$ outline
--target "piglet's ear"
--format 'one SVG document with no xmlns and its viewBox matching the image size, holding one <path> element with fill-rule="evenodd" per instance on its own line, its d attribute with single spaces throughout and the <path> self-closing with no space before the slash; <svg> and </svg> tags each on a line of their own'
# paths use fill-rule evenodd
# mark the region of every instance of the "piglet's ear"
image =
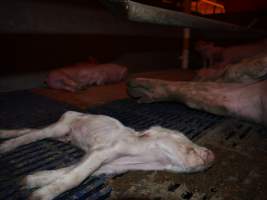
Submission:
<svg viewBox="0 0 267 200">
<path fill-rule="evenodd" d="M 144 132 L 138 136 L 141 138 L 149 138 L 150 136 L 150 132 L 146 131 L 148 132 Z"/>
</svg>

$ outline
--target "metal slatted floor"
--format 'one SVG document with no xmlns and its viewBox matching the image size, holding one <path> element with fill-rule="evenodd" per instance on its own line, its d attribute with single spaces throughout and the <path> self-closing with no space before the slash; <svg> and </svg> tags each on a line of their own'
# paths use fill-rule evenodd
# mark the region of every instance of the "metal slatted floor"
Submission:
<svg viewBox="0 0 267 200">
<path fill-rule="evenodd" d="M 135 101 L 127 99 L 117 101 L 101 106 L 86 110 L 85 112 L 108 115 L 118 119 L 124 124 L 138 130 L 148 128 L 153 125 L 159 125 L 184 132 L 188 137 L 193 138 L 209 127 L 221 121 L 223 118 L 211 114 L 190 109 L 180 104 L 170 103 L 137 104 Z M 19 148 L 13 151 L 0 156 L 0 200 L 15 199 L 27 199 L 27 196 L 30 191 L 21 191 L 18 184 L 20 178 L 27 174 L 37 171 L 59 168 L 66 166 L 78 161 L 84 153 L 77 148 L 57 141 L 49 140 L 43 140 Z M 77 108 L 57 102 L 45 97 L 37 95 L 27 91 L 19 91 L 21 92 L 4 93 L 0 94 L 0 129 L 10 128 L 37 127 L 44 126 L 56 121 L 65 111 L 70 110 L 80 111 Z M 112 189 L 105 183 L 106 176 L 90 177 L 83 182 L 80 186 L 61 195 L 56 199 L 104 199 L 108 197 Z"/>
<path fill-rule="evenodd" d="M 142 130 L 154 125 L 160 125 L 167 128 L 178 130 L 186 134 L 189 138 L 193 138 L 200 134 L 201 132 L 210 127 L 223 120 L 223 118 L 209 113 L 195 110 L 189 108 L 181 104 L 175 103 L 162 103 L 140 104 L 136 103 L 134 100 L 128 99 L 120 100 L 101 106 L 93 108 L 87 110 L 87 112 L 99 114 L 103 114 L 108 115 L 117 119 L 125 125 L 133 128 L 137 130 Z"/>
<path fill-rule="evenodd" d="M 82 157 L 83 153 L 81 150 L 73 146 L 52 140 L 44 140 L 20 147 L 13 151 L 0 156 L 0 200 L 22 200 L 26 199 L 30 191 L 22 190 L 20 189 L 19 184 L 20 179 L 25 175 L 36 171 L 54 169 L 64 167 L 76 162 Z M 74 110 L 79 111 L 78 109 L 71 106 L 54 101 L 46 97 L 37 95 L 27 91 L 17 91 L 19 92 L 3 93 L 0 94 L 0 129 L 15 128 L 33 127 L 33 128 L 45 126 L 58 120 L 61 115 L 68 110 Z M 59 196 L 57 199 L 71 200 L 73 199 L 77 200 L 88 199 L 98 200 L 99 199 L 106 199 L 109 195 L 111 191 L 110 187 L 106 185 L 106 176 L 100 176 L 98 177 L 89 177 L 78 187 L 71 190 Z"/>
</svg>

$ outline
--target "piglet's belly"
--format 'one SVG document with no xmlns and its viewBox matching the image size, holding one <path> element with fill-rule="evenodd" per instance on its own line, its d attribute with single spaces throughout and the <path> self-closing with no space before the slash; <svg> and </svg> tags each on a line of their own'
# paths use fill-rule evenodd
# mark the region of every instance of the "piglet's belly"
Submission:
<svg viewBox="0 0 267 200">
<path fill-rule="evenodd" d="M 90 117 L 85 117 L 85 118 L 74 121 L 71 126 L 71 132 L 69 136 L 72 144 L 77 146 L 81 148 L 86 151 L 93 150 L 96 145 L 98 149 L 99 148 L 106 146 L 112 145 L 113 141 L 116 141 L 118 137 L 120 137 L 121 140 L 121 136 L 118 136 L 122 133 L 120 132 L 124 132 L 125 137 L 132 132 L 134 132 L 133 130 L 124 126 L 118 121 L 109 117 L 100 115 L 99 117 L 92 117 L 90 120 Z"/>
</svg>

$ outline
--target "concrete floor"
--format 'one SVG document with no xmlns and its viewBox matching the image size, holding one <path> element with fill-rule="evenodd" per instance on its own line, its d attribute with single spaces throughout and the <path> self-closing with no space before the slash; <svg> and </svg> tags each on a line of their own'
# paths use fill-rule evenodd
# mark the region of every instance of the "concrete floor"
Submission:
<svg viewBox="0 0 267 200">
<path fill-rule="evenodd" d="M 266 199 L 267 185 L 267 172 L 266 168 L 267 164 L 267 132 L 261 127 L 241 122 L 229 120 L 222 123 L 210 129 L 201 135 L 195 142 L 208 147 L 213 150 L 216 156 L 216 160 L 213 166 L 204 172 L 192 174 L 178 174 L 166 172 L 131 172 L 110 180 L 109 182 L 113 189 L 111 199 L 135 199 L 158 200 L 162 199 L 175 200 L 231 200 L 262 200 Z"/>
</svg>

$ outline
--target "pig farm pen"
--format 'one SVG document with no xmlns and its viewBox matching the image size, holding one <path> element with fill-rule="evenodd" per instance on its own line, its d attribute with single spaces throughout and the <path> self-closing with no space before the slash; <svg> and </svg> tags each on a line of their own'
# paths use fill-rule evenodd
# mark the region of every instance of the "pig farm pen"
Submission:
<svg viewBox="0 0 267 200">
<path fill-rule="evenodd" d="M 171 103 L 138 104 L 127 96 L 125 81 L 121 83 L 103 86 L 96 86 L 74 94 L 66 92 L 41 88 L 0 93 L 0 129 L 31 127 L 35 128 L 47 125 L 57 120 L 66 110 L 74 110 L 87 113 L 105 114 L 120 120 L 123 124 L 139 130 L 147 128 L 153 125 L 161 125 L 168 128 L 181 131 L 195 142 L 209 148 L 215 153 L 216 159 L 214 165 L 206 171 L 192 174 L 180 174 L 156 171 L 145 172 L 141 171 L 128 172 L 117 176 L 107 176 L 89 177 L 77 187 L 58 196 L 56 200 L 98 200 L 102 199 L 121 200 L 131 199 L 136 200 L 262 200 L 267 199 L 267 130 L 262 126 L 230 118 L 224 118 L 204 112 L 191 109 L 181 104 Z M 71 145 L 52 140 L 43 140 L 19 148 L 11 152 L 0 155 L 0 200 L 27 200 L 30 191 L 21 188 L 19 182 L 24 175 L 37 171 L 64 167 L 76 162 L 80 159 L 83 154 L 81 150 Z M 60 46 L 74 37 L 81 39 L 80 43 L 86 42 L 87 35 L 73 35 L 67 36 L 58 34 L 64 32 L 71 32 L 75 29 L 67 23 L 55 24 L 52 16 L 61 17 L 56 14 L 63 10 L 55 6 L 53 12 L 42 12 L 49 13 L 49 18 L 35 17 L 40 26 L 31 26 L 25 22 L 15 26 L 7 20 L 2 22 L 4 31 L 11 32 L 40 32 L 48 30 L 56 35 L 54 40 L 48 35 L 27 36 L 18 34 L 20 50 L 19 60 L 23 62 L 27 57 L 28 52 L 24 50 L 30 42 L 32 50 L 29 54 L 34 54 L 36 48 L 42 50 L 39 55 L 44 55 L 49 50 L 56 55 L 69 58 L 74 52 L 81 53 L 75 48 L 67 54 L 68 50 L 59 55 L 49 46 L 56 41 Z M 172 71 L 160 71 L 154 74 L 154 78 L 178 80 L 190 80 L 193 75 L 190 71 L 176 69 Z M 122 24 L 127 22 L 114 20 L 113 24 L 118 24 L 123 28 L 119 29 L 124 34 L 135 31 L 145 30 L 145 26 Z M 46 56 L 36 57 L 30 55 L 30 59 L 36 59 L 36 63 L 25 63 L 33 66 L 37 63 L 41 65 L 51 64 Z M 36 2 L 31 5 L 29 0 L 24 8 L 32 6 L 34 15 L 38 16 L 40 9 L 45 1 Z M 151 31 L 157 37 L 162 36 L 162 31 L 157 32 L 155 27 L 149 27 L 150 31 L 144 31 L 146 35 L 142 41 L 148 40 Z M 83 33 L 88 33 L 86 21 L 80 20 L 75 26 Z M 77 12 L 69 4 L 60 15 L 72 12 L 78 16 Z M 240 27 L 229 24 L 223 24 L 225 29 L 233 29 L 248 32 Z M 14 21 L 24 19 L 23 11 L 12 15 Z M 12 3 L 6 3 L 6 9 L 2 5 L 3 17 L 7 10 L 11 14 Z M 143 57 L 132 61 L 134 66 L 140 66 L 144 61 Z M 200 23 L 196 23 L 196 26 L 209 25 L 210 21 L 205 19 Z M 9 42 L 17 36 L 10 34 L 5 46 L 10 46 Z M 166 37 L 175 32 L 168 27 L 164 30 L 168 33 Z M 150 73 L 144 73 L 136 76 L 151 77 Z M 222 27 L 221 23 L 213 21 L 215 27 Z M 153 40 L 150 48 L 159 47 Z M 15 8 L 18 8 L 24 4 L 18 1 Z M 92 32 L 95 36 L 99 42 L 98 32 Z M 168 39 L 167 47 L 174 40 Z M 7 57 L 8 65 L 13 56 Z M 120 40 L 119 37 L 111 37 L 112 40 Z M 99 28 L 96 23 L 92 23 L 95 29 Z M 50 21 L 50 23 L 43 23 L 43 19 Z M 165 61 L 159 65 L 166 64 L 166 59 L 161 59 Z M 44 50 L 36 46 L 45 46 Z M 71 41 L 76 45 L 77 39 Z M 113 19 L 110 14 L 107 18 Z M 137 43 L 134 39 L 131 44 Z M 83 52 L 89 53 L 86 48 Z M 116 28 L 109 30 L 115 32 Z M 89 14 L 87 18 L 93 18 Z M 53 57 L 49 59 L 55 62 Z M 170 61 L 167 65 L 173 65 Z M 12 16 L 8 12 L 7 16 Z M 245 34 L 241 34 L 245 39 Z M 185 15 L 181 16 L 188 19 Z"/>
<path fill-rule="evenodd" d="M 117 176 L 109 176 L 89 177 L 79 186 L 61 195 L 55 199 L 140 199 L 153 200 L 157 199 L 190 200 L 247 200 L 256 199 L 261 200 L 266 199 L 267 180 L 266 159 L 267 136 L 266 129 L 258 125 L 231 119 L 216 116 L 205 112 L 193 110 L 181 104 L 169 103 L 138 104 L 133 100 L 127 98 L 85 108 L 64 103 L 47 96 L 48 88 L 30 91 L 23 91 L 0 93 L 0 128 L 42 127 L 55 121 L 67 110 L 75 110 L 88 113 L 105 114 L 116 118 L 126 125 L 136 129 L 141 130 L 157 124 L 169 128 L 181 131 L 195 142 L 208 147 L 214 151 L 216 158 L 214 165 L 206 171 L 192 174 L 179 174 L 155 171 L 147 172 L 138 171 L 130 172 Z M 84 152 L 70 145 L 51 140 L 43 140 L 19 148 L 11 152 L 0 156 L 0 200 L 26 199 L 30 191 L 21 189 L 18 183 L 22 176 L 35 171 L 59 168 L 78 161 Z M 63 96 L 68 93 L 60 92 L 57 96 Z"/>
</svg>

